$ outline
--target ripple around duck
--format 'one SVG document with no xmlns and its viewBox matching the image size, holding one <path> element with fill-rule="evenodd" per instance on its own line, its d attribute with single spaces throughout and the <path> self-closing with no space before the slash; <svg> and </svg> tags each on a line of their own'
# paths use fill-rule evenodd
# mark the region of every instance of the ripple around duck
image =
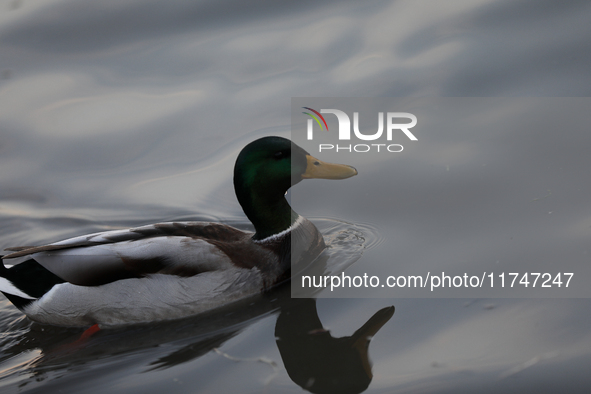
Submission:
<svg viewBox="0 0 591 394">
<path fill-rule="evenodd" d="M 292 278 L 292 296 L 299 298 L 316 296 L 321 289 L 301 288 L 293 285 L 298 282 L 301 275 L 323 276 L 328 275 L 337 275 L 343 272 L 360 258 L 365 250 L 379 245 L 384 239 L 377 228 L 370 224 L 364 223 L 351 223 L 331 218 L 312 218 L 311 220 L 323 235 L 327 247 L 313 262 L 303 269 L 295 269 Z"/>
<path fill-rule="evenodd" d="M 312 218 L 311 220 L 317 227 L 324 236 L 327 244 L 333 246 L 340 245 L 345 246 L 356 239 L 362 241 L 364 249 L 370 249 L 382 243 L 385 238 L 381 235 L 381 231 L 376 227 L 371 224 L 358 222 L 354 223 L 347 222 L 339 219 L 331 218 Z"/>
</svg>

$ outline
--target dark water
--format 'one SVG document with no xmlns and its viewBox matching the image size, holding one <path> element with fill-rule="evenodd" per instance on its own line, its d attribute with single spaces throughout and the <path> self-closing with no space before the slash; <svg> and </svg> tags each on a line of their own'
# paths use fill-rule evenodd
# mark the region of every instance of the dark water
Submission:
<svg viewBox="0 0 591 394">
<path fill-rule="evenodd" d="M 245 223 L 231 186 L 231 172 L 237 152 L 249 141 L 265 135 L 290 136 L 290 97 L 497 97 L 510 119 L 516 97 L 568 97 L 585 112 L 591 90 L 591 7 L 587 1 L 433 1 L 345 2 L 113 1 L 94 2 L 9 0 L 0 5 L 0 247 L 43 243 L 91 232 L 171 220 L 210 220 Z M 525 392 L 588 392 L 591 385 L 591 303 L 588 298 L 434 298 L 344 298 L 297 300 L 282 290 L 212 314 L 170 323 L 101 331 L 84 342 L 75 343 L 82 331 L 32 324 L 6 300 L 0 301 L 0 392 L 49 392 L 300 393 L 303 386 L 312 391 L 347 392 L 326 382 L 343 383 L 352 390 L 378 393 Z M 495 111 L 498 133 L 476 129 L 470 135 L 443 128 L 401 159 L 359 166 L 360 176 L 341 182 L 310 181 L 297 186 L 316 195 L 298 207 L 300 213 L 315 220 L 336 245 L 339 226 L 351 225 L 365 234 L 363 254 L 345 272 L 389 272 L 391 266 L 414 267 L 432 261 L 455 261 L 463 268 L 472 261 L 497 263 L 508 269 L 522 261 L 533 267 L 588 266 L 591 233 L 588 118 L 565 124 L 557 120 L 554 128 L 537 128 L 534 121 L 518 130 L 504 130 Z M 369 346 L 372 374 L 361 356 L 350 353 L 350 337 L 360 328 L 378 330 Z"/>
</svg>

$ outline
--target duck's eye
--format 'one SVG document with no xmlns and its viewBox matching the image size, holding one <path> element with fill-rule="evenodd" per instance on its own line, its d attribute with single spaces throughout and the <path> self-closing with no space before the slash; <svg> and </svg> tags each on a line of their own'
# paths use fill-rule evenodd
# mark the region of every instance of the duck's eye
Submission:
<svg viewBox="0 0 591 394">
<path fill-rule="evenodd" d="M 315 166 L 319 166 L 320 164 L 320 162 L 316 161 L 313 163 Z"/>
<path fill-rule="evenodd" d="M 282 151 L 278 151 L 280 152 L 277 152 L 273 155 L 274 159 L 279 160 L 289 156 L 286 152 Z"/>
</svg>

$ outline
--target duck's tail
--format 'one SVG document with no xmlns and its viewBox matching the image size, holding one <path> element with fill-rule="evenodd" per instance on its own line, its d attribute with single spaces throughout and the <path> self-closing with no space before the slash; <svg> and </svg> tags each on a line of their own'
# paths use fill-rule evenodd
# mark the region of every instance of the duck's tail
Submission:
<svg viewBox="0 0 591 394">
<path fill-rule="evenodd" d="M 25 306 L 29 304 L 36 299 L 21 289 L 15 284 L 11 274 L 10 269 L 8 269 L 4 266 L 4 262 L 5 261 L 1 260 L 0 267 L 0 290 L 6 297 L 10 301 L 18 308 L 22 310 Z"/>
<path fill-rule="evenodd" d="M 10 268 L 5 267 L 3 260 L 0 261 L 0 290 L 15 306 L 21 310 L 32 302 L 40 298 L 46 293 L 55 285 L 64 282 L 64 281 L 43 267 L 34 260 L 31 259 Z"/>
</svg>

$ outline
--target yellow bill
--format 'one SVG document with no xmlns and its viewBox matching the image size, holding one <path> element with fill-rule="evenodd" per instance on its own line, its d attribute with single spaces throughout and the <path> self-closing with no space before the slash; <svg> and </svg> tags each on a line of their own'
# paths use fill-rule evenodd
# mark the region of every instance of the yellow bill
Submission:
<svg viewBox="0 0 591 394">
<path fill-rule="evenodd" d="M 345 179 L 358 174 L 357 170 L 353 167 L 341 164 L 335 164 L 323 162 L 307 154 L 307 165 L 305 173 L 302 176 L 303 179 Z"/>
</svg>

